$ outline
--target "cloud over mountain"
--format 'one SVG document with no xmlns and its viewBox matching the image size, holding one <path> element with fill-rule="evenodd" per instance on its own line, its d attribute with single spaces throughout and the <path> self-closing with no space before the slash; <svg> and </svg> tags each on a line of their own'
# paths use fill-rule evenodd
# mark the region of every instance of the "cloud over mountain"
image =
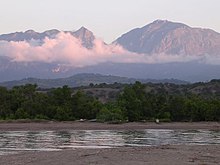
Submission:
<svg viewBox="0 0 220 165">
<path fill-rule="evenodd" d="M 144 63 L 151 64 L 158 63 L 181 62 L 195 61 L 203 63 L 219 65 L 220 63 L 220 57 L 218 53 L 218 46 L 219 34 L 210 30 L 192 29 L 186 25 L 182 24 L 158 20 L 142 28 L 135 29 L 123 35 L 112 44 L 108 45 L 101 40 L 96 38 L 91 31 L 83 27 L 74 32 L 68 31 L 63 32 L 56 30 L 51 30 L 41 33 L 36 32 L 32 30 L 29 30 L 25 32 L 18 32 L 10 34 L 0 35 L 0 56 L 5 56 L 10 57 L 12 61 L 23 62 L 42 62 L 51 63 L 55 62 L 61 64 L 77 67 L 81 67 L 99 64 L 100 63 L 110 62 L 117 63 Z M 201 52 L 206 46 L 209 53 Z M 190 30 L 190 38 L 186 35 Z M 196 30 L 195 36 L 193 39 L 194 30 Z M 206 41 L 207 37 L 211 42 Z M 192 50 L 195 53 L 188 53 Z M 195 44 L 199 41 L 199 46 Z M 207 46 L 211 44 L 211 48 Z M 214 50 L 214 45 L 217 48 Z M 202 32 L 201 37 L 199 37 Z M 214 53 L 212 54 L 212 49 Z M 197 47 L 198 49 L 196 54 Z"/>
<path fill-rule="evenodd" d="M 69 33 L 59 32 L 55 38 L 50 38 L 46 37 L 42 42 L 42 44 L 35 44 L 40 41 L 35 40 L 27 41 L 0 41 L 0 52 L 1 54 L 9 57 L 15 61 L 22 62 L 26 62 L 39 61 L 51 63 L 52 62 L 59 62 L 65 64 L 69 64 L 74 66 L 78 66 L 93 65 L 98 63 L 110 61 L 111 62 L 138 62 L 135 56 L 118 45 L 107 45 L 99 39 L 94 39 L 93 44 L 93 48 L 89 49 L 83 46 L 82 42 L 77 38 L 73 36 Z"/>
<path fill-rule="evenodd" d="M 219 56 L 211 56 L 207 55 L 201 56 L 173 55 L 161 53 L 162 54 L 140 54 L 128 51 L 121 46 L 113 44 L 111 45 L 106 45 L 102 40 L 98 39 L 94 39 L 93 46 L 90 50 L 82 45 L 81 41 L 68 33 L 61 32 L 54 38 L 45 38 L 42 44 L 35 44 L 40 41 L 32 40 L 31 42 L 23 41 L 9 41 L 11 42 L 3 41 L 0 42 L 0 54 L 10 57 L 13 61 L 22 62 L 33 62 L 33 61 L 50 63 L 55 62 L 62 64 L 70 65 L 76 67 L 81 67 L 91 65 L 95 65 L 101 63 L 107 62 L 122 63 L 157 63 L 180 62 L 185 62 L 195 60 L 205 63 L 214 64 L 220 64 L 220 60 Z"/>
</svg>

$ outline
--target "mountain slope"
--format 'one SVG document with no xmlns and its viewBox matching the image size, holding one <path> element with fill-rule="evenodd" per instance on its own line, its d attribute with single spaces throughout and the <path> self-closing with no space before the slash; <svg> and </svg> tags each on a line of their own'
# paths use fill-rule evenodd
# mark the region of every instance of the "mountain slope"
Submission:
<svg viewBox="0 0 220 165">
<path fill-rule="evenodd" d="M 0 35 L 0 40 L 11 41 L 28 41 L 33 39 L 36 40 L 42 40 L 47 37 L 50 38 L 52 38 L 60 32 L 59 30 L 53 29 L 54 30 L 49 30 L 41 33 L 37 32 L 36 32 L 33 30 L 28 30 L 24 32 L 17 32 L 13 33 L 5 34 Z"/>
<path fill-rule="evenodd" d="M 158 80 L 163 79 L 176 79 L 188 81 L 193 82 L 204 81 L 208 81 L 212 79 L 219 79 L 220 75 L 220 65 L 215 65 L 205 64 L 198 62 L 178 62 L 158 64 L 144 64 L 136 63 L 132 64 L 122 63 L 102 63 L 92 66 L 81 67 L 65 66 L 60 65 L 56 63 L 34 62 L 21 62 L 11 61 L 10 58 L 0 56 L 0 82 L 7 81 L 18 80 L 23 79 L 29 77 L 35 77 L 43 79 L 53 79 L 63 77 L 68 77 L 76 74 L 83 73 L 96 73 L 106 75 L 115 75 L 123 77 L 132 77 L 138 79 L 154 79 Z M 56 71 L 59 70 L 59 72 Z"/>
<path fill-rule="evenodd" d="M 161 20 L 157 20 L 141 28 L 137 28 L 132 30 L 118 38 L 114 43 L 116 43 L 122 46 L 126 49 L 130 51 L 138 53 L 151 54 L 159 54 L 163 53 L 167 54 L 188 55 L 200 55 L 204 54 L 219 55 L 220 49 L 220 34 L 212 30 L 208 29 L 196 28 L 192 28 L 184 24 Z"/>
</svg>

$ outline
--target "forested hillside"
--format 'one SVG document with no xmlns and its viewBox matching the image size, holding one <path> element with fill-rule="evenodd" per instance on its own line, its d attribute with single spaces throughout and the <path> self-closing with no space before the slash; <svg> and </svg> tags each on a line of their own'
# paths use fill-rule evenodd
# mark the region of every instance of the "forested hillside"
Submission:
<svg viewBox="0 0 220 165">
<path fill-rule="evenodd" d="M 144 121 L 153 121 L 157 118 L 163 121 L 220 121 L 220 80 L 213 80 L 207 83 L 201 83 L 182 85 L 168 84 L 154 84 L 150 83 L 144 84 L 137 82 L 135 84 L 125 85 L 117 83 L 111 84 L 98 84 L 100 85 L 91 84 L 87 87 L 74 88 L 70 88 L 67 86 L 45 90 L 41 90 L 35 85 L 28 84 L 23 86 L 18 86 L 11 89 L 0 87 L 0 120 L 19 119 L 36 119 L 57 120 L 64 121 L 62 120 L 93 119 L 97 119 L 97 121 L 108 122 Z"/>
</svg>

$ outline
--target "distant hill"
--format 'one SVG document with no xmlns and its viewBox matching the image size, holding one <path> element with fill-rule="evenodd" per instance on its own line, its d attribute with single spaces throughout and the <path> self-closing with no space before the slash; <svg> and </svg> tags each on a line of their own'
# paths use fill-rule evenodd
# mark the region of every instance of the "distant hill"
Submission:
<svg viewBox="0 0 220 165">
<path fill-rule="evenodd" d="M 147 93 L 156 94 L 167 95 L 172 96 L 170 95 L 179 96 L 187 96 L 185 95 L 191 96 L 195 95 L 207 99 L 216 98 L 220 98 L 220 80 L 214 79 L 208 82 L 201 82 L 189 84 L 182 84 L 162 83 L 145 83 L 144 85 L 146 94 Z M 116 100 L 117 96 L 122 92 L 125 85 L 121 84 L 100 84 L 102 85 L 97 85 L 85 87 L 81 87 L 80 90 L 82 90 L 88 95 L 93 97 L 98 98 L 98 100 L 104 103 Z M 78 88 L 75 88 L 75 92 L 79 90 Z"/>
<path fill-rule="evenodd" d="M 100 83 L 112 84 L 116 82 L 118 83 L 127 84 L 134 83 L 137 81 L 144 83 L 150 82 L 155 83 L 167 83 L 182 84 L 186 84 L 189 82 L 173 79 L 165 79 L 161 80 L 147 79 L 139 79 L 131 78 L 116 76 L 109 75 L 93 74 L 86 73 L 82 74 L 77 74 L 73 76 L 67 78 L 49 79 L 43 79 L 31 78 L 21 79 L 23 80 L 9 81 L 0 83 L 0 86 L 3 86 L 9 88 L 16 86 L 28 84 L 36 84 L 41 88 L 50 88 L 61 87 L 65 85 L 67 85 L 70 87 L 89 86 L 87 85 L 94 84 L 102 84 Z"/>
<path fill-rule="evenodd" d="M 149 84 L 149 83 L 145 85 L 146 87 L 146 92 L 150 92 L 162 94 L 160 93 L 166 93 L 172 95 L 186 95 L 190 94 L 199 95 L 203 97 L 211 98 L 212 96 L 216 97 L 220 97 L 220 80 L 214 79 L 208 82 L 200 82 L 189 84 L 182 84 L 184 85 L 176 84 L 171 84 L 167 83 L 163 84 Z"/>
</svg>

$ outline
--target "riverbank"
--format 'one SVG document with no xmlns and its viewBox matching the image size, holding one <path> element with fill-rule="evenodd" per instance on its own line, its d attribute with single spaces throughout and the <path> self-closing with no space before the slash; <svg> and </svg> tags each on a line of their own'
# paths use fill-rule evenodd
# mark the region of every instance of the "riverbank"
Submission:
<svg viewBox="0 0 220 165">
<path fill-rule="evenodd" d="M 66 149 L 58 151 L 25 151 L 4 155 L 0 155 L 0 164 L 9 165 L 62 165 L 60 164 L 69 165 L 88 165 L 86 164 L 95 165 L 103 165 L 101 164 L 110 165 L 118 164 L 123 165 L 146 165 L 144 164 L 153 165 L 199 165 L 197 164 L 206 165 L 213 165 L 220 164 L 220 145 L 163 145 L 159 146 L 139 147 L 130 147 L 102 148 L 80 148 Z M 48 130 L 46 131 L 79 130 L 136 130 L 151 129 L 194 130 L 202 129 L 209 130 L 220 130 L 220 122 L 188 122 L 166 123 L 140 123 L 132 122 L 134 123 L 113 124 L 90 122 L 87 121 L 83 122 L 65 122 L 43 121 L 39 122 L 27 121 L 12 121 L 8 122 L 4 121 L 0 123 L 0 132 L 9 131 L 41 131 Z"/>
<path fill-rule="evenodd" d="M 152 129 L 187 129 L 185 130 L 199 129 L 220 130 L 220 122 L 181 122 L 161 123 L 157 124 L 153 122 L 140 123 L 134 122 L 119 124 L 110 124 L 104 123 L 90 122 L 84 121 L 86 122 L 61 122 L 47 121 L 41 122 L 17 121 L 13 121 L 9 122 L 0 122 L 0 131 L 31 131 L 50 130 L 54 131 L 59 130 L 131 130 Z"/>
<path fill-rule="evenodd" d="M 0 156 L 0 164 L 9 165 L 24 165 L 22 164 L 31 165 L 60 165 L 62 164 L 67 165 L 71 165 L 75 164 L 80 165 L 88 165 L 86 164 L 95 165 L 93 164 L 100 165 L 104 164 L 107 165 L 112 165 L 116 164 L 125 165 L 146 165 L 144 164 L 153 165 L 196 165 L 200 164 L 207 165 L 215 165 L 220 163 L 220 145 L 214 145 L 201 146 L 197 145 L 195 146 L 189 145 L 190 146 L 182 145 L 178 146 L 170 145 L 165 146 L 151 147 L 125 147 L 105 149 L 79 149 L 67 150 L 52 152 L 25 152 L 17 154 L 10 155 Z"/>
</svg>

